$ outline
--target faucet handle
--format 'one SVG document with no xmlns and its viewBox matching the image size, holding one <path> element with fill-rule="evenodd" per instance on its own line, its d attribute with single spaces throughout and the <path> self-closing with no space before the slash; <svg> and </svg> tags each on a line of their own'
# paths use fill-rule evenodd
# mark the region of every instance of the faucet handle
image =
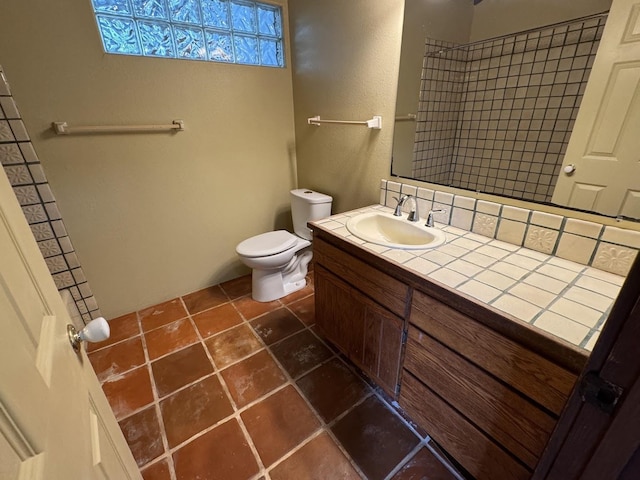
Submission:
<svg viewBox="0 0 640 480">
<path fill-rule="evenodd" d="M 402 214 L 402 210 L 401 208 L 404 204 L 408 197 L 408 195 L 402 195 L 404 196 L 400 196 L 400 198 L 396 197 L 391 197 L 398 202 L 395 208 L 394 215 L 395 216 L 401 216 Z"/>
<path fill-rule="evenodd" d="M 433 214 L 436 213 L 446 213 L 446 209 L 435 209 L 437 210 L 432 210 L 428 212 L 427 220 L 425 226 L 430 227 L 434 227 L 434 221 Z"/>
</svg>

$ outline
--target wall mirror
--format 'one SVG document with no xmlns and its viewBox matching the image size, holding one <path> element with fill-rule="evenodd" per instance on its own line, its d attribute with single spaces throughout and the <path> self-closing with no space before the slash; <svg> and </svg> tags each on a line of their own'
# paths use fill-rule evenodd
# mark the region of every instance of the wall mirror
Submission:
<svg viewBox="0 0 640 480">
<path fill-rule="evenodd" d="M 565 160 L 571 158 L 570 141 L 583 100 L 612 0 L 587 0 L 579 2 L 560 2 L 549 0 L 406 0 L 398 89 L 391 175 L 540 203 L 554 204 L 615 217 L 640 219 L 640 185 L 624 185 L 625 178 L 613 178 L 604 186 L 602 169 L 576 162 L 570 165 Z M 605 191 L 616 191 L 615 205 L 601 205 Z M 629 98 L 619 94 L 615 101 L 622 105 L 632 103 L 633 87 Z M 611 154 L 599 152 L 599 160 L 619 160 L 612 149 Z M 626 123 L 621 122 L 615 137 L 623 136 Z"/>
</svg>

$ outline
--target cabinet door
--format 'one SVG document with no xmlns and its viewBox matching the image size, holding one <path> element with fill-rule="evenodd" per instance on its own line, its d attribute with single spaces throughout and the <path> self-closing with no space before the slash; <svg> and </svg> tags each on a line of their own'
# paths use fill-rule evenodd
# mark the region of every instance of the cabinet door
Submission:
<svg viewBox="0 0 640 480">
<path fill-rule="evenodd" d="M 363 366 L 383 389 L 395 397 L 397 390 L 402 344 L 403 321 L 395 315 L 376 305 L 368 304 L 365 310 L 365 330 L 364 355 L 362 360 Z"/>
<path fill-rule="evenodd" d="M 316 323 L 328 339 L 346 355 L 349 359 L 362 366 L 364 335 L 365 304 L 361 300 L 360 295 L 353 295 L 353 289 L 318 265 L 315 276 Z"/>
<path fill-rule="evenodd" d="M 403 321 L 319 265 L 315 269 L 316 322 L 321 331 L 332 342 L 355 364 L 388 393 L 395 397 L 401 358 Z"/>
</svg>

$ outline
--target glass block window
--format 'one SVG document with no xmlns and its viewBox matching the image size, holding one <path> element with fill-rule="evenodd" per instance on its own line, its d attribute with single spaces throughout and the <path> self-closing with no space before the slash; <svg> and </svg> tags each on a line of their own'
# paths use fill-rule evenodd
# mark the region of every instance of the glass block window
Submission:
<svg viewBox="0 0 640 480">
<path fill-rule="evenodd" d="M 277 67 L 284 67 L 282 16 L 281 7 L 248 0 L 92 0 L 97 23 L 106 53 L 187 59 Z"/>
</svg>

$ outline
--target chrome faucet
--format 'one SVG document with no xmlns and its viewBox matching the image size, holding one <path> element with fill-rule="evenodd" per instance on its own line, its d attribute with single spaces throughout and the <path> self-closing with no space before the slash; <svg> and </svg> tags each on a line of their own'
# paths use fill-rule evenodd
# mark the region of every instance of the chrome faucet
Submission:
<svg viewBox="0 0 640 480">
<path fill-rule="evenodd" d="M 427 219 L 425 226 L 430 227 L 434 227 L 434 219 L 433 214 L 436 213 L 446 213 L 446 210 L 442 209 L 437 209 L 439 210 L 433 210 L 429 211 Z"/>
<path fill-rule="evenodd" d="M 393 197 L 398 203 L 395 209 L 394 214 L 396 216 L 402 216 L 402 207 L 406 201 L 412 199 L 414 204 L 414 208 L 410 212 L 407 218 L 408 221 L 414 222 L 418 222 L 420 219 L 418 208 L 418 203 L 417 198 L 413 195 L 403 195 L 401 198 Z"/>
<path fill-rule="evenodd" d="M 395 208 L 394 215 L 395 216 L 401 216 L 402 214 L 402 207 L 407 199 L 408 199 L 408 195 L 404 195 L 399 198 L 397 197 L 393 197 L 393 199 L 397 201 L 397 204 Z"/>
</svg>

